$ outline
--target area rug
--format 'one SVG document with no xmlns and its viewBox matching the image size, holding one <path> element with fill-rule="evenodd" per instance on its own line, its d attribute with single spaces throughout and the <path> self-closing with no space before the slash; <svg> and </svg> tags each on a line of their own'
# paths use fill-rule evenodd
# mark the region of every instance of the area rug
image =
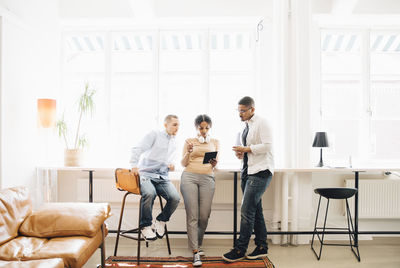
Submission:
<svg viewBox="0 0 400 268">
<path fill-rule="evenodd" d="M 106 261 L 106 267 L 142 267 L 157 268 L 161 267 L 166 268 L 179 268 L 192 267 L 192 258 L 177 256 L 179 257 L 144 257 L 140 259 L 140 265 L 138 266 L 136 265 L 136 257 L 109 256 Z M 274 268 L 273 264 L 268 257 L 262 258 L 255 260 L 242 260 L 237 262 L 231 263 L 227 263 L 223 261 L 221 257 L 202 257 L 202 267 L 255 267 L 253 268 L 260 267 Z"/>
</svg>

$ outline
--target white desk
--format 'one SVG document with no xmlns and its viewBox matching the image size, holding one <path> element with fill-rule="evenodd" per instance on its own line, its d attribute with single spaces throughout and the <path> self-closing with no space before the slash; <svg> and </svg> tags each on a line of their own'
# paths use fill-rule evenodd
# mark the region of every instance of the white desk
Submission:
<svg viewBox="0 0 400 268">
<path fill-rule="evenodd" d="M 282 198 L 281 211 L 282 215 L 281 222 L 281 231 L 277 232 L 268 232 L 269 235 L 276 234 L 291 235 L 308 234 L 312 234 L 314 231 L 297 231 L 297 217 L 292 214 L 293 223 L 291 224 L 295 227 L 288 231 L 288 222 L 289 214 L 288 216 L 289 207 L 288 203 L 289 183 L 292 185 L 292 193 L 296 193 L 298 191 L 297 174 L 302 173 L 354 173 L 355 188 L 359 189 L 359 177 L 361 172 L 371 172 L 400 171 L 400 167 L 387 167 L 343 168 L 311 167 L 313 168 L 278 168 L 273 171 L 276 174 L 282 173 L 281 182 L 281 187 L 279 187 L 282 193 Z M 239 169 L 229 168 L 220 168 L 218 172 L 230 172 L 234 174 L 234 182 L 233 215 L 233 242 L 234 246 L 237 236 L 237 184 Z M 360 234 L 358 227 L 359 216 L 358 205 L 358 190 L 355 195 L 354 210 L 354 214 L 355 245 L 358 245 L 358 235 Z M 371 231 L 360 232 L 363 234 L 400 234 L 400 230 L 395 231 L 387 231 L 383 232 Z M 298 202 L 297 198 L 298 198 L 297 194 L 293 194 L 292 199 L 294 203 Z M 331 234 L 342 234 L 345 232 L 328 232 Z M 289 174 L 294 174 L 289 182 Z M 292 209 L 292 213 L 296 213 L 298 212 Z"/>
<path fill-rule="evenodd" d="M 308 231 L 298 231 L 297 224 L 296 209 L 290 210 L 293 215 L 289 215 L 289 203 L 288 205 L 289 193 L 289 187 L 292 194 L 291 199 L 293 203 L 298 203 L 298 175 L 304 173 L 331 173 L 354 174 L 355 188 L 359 189 L 359 177 L 361 172 L 371 172 L 400 171 L 400 167 L 382 167 L 330 168 L 323 167 L 321 168 L 312 167 L 310 168 L 278 168 L 274 170 L 275 176 L 279 178 L 279 184 L 273 191 L 281 191 L 281 199 L 275 210 L 281 212 L 281 230 L 267 233 L 271 235 L 289 235 L 312 234 L 312 230 Z M 42 170 L 53 171 L 81 171 L 88 172 L 89 188 L 89 202 L 93 202 L 93 172 L 98 171 L 110 171 L 115 170 L 115 167 L 92 167 L 42 167 L 38 168 L 38 175 Z M 229 173 L 233 174 L 233 192 L 233 233 L 232 231 L 234 244 L 237 236 L 237 182 L 239 178 L 240 169 L 233 167 L 220 167 L 215 173 Z M 358 232 L 358 192 L 355 196 L 354 210 L 355 232 L 355 242 L 358 243 L 358 234 L 400 234 L 400 231 L 372 232 L 367 231 L 363 232 Z M 292 218 L 291 231 L 288 227 L 289 216 Z M 342 232 L 329 232 L 333 234 Z"/>
</svg>

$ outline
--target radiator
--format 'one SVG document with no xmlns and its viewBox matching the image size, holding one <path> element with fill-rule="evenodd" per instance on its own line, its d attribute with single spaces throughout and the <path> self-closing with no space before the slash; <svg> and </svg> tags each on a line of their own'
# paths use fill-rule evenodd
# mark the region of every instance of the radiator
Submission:
<svg viewBox="0 0 400 268">
<path fill-rule="evenodd" d="M 400 180 L 384 180 L 360 180 L 359 183 L 359 218 L 375 218 L 396 219 L 400 218 Z M 354 187 L 354 179 L 346 180 L 346 187 Z M 349 202 L 350 207 L 353 211 L 354 205 L 354 198 L 350 198 Z"/>
</svg>

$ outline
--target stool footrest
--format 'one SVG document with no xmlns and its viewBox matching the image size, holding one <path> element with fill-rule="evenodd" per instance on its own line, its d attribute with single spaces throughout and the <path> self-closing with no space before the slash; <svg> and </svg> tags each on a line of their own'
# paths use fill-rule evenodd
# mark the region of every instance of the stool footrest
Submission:
<svg viewBox="0 0 400 268">
<path fill-rule="evenodd" d="M 133 229 L 120 231 L 120 234 L 131 233 L 136 233 L 137 234 L 139 230 L 139 228 L 135 228 Z"/>
<path fill-rule="evenodd" d="M 137 241 L 138 239 L 138 238 L 128 234 L 120 233 L 120 236 L 122 236 L 126 238 L 132 239 Z M 145 241 L 145 239 L 143 238 L 141 238 L 140 241 Z"/>
<path fill-rule="evenodd" d="M 332 243 L 324 243 L 324 242 L 321 244 L 328 246 L 350 246 L 350 244 L 346 244 Z M 356 247 L 357 247 L 359 246 L 355 246 L 353 243 L 351 246 Z"/>
<path fill-rule="evenodd" d="M 323 229 L 328 230 L 348 230 L 348 228 L 340 228 L 326 227 L 327 228 L 320 227 L 316 227 L 314 228 L 318 230 L 319 229 L 325 230 Z M 351 232 L 349 233 L 353 233 L 355 232 Z"/>
</svg>

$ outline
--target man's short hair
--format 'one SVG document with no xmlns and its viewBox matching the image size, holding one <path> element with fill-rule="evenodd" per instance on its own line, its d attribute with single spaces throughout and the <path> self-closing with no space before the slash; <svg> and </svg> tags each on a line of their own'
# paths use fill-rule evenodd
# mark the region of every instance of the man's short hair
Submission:
<svg viewBox="0 0 400 268">
<path fill-rule="evenodd" d="M 243 105 L 247 107 L 253 107 L 255 106 L 255 102 L 254 102 L 253 98 L 249 97 L 250 96 L 246 96 L 241 99 L 240 100 L 238 103 L 238 105 Z"/>
<path fill-rule="evenodd" d="M 169 123 L 170 122 L 172 118 L 178 119 L 178 116 L 170 114 L 171 115 L 167 115 L 164 120 L 164 123 Z"/>
</svg>

